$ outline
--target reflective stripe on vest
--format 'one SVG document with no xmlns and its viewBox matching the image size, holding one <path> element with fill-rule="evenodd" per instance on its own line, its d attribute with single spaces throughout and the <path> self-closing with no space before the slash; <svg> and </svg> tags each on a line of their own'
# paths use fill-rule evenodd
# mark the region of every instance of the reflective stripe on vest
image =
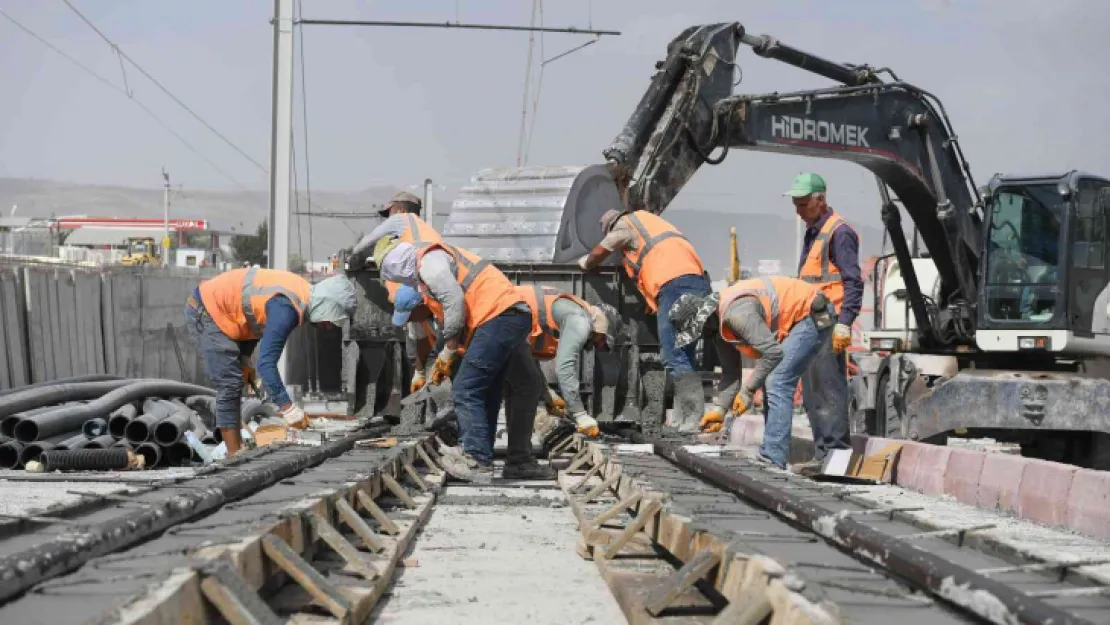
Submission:
<svg viewBox="0 0 1110 625">
<path fill-rule="evenodd" d="M 461 290 L 465 293 L 473 282 L 482 271 L 491 264 L 485 259 L 481 259 L 476 263 L 467 258 L 458 248 L 450 247 L 453 253 L 457 263 L 455 272 L 455 276 L 460 286 Z M 460 281 L 458 278 L 458 265 L 460 265 L 468 271 L 467 275 Z"/>
<path fill-rule="evenodd" d="M 838 227 L 847 223 L 837 214 L 833 213 L 823 226 L 814 240 L 799 272 L 799 279 L 811 283 L 817 284 L 842 282 L 842 276 L 838 269 L 831 265 L 830 258 L 830 245 L 832 236 Z M 815 247 L 818 251 L 820 260 L 819 269 L 820 273 L 815 273 L 810 265 L 810 258 Z"/>
<path fill-rule="evenodd" d="M 279 294 L 285 296 L 294 306 L 303 319 L 306 302 L 302 301 L 299 297 L 287 288 L 280 286 L 256 287 L 252 283 L 259 267 L 251 267 L 245 275 L 242 292 L 242 304 L 244 317 L 251 332 L 256 335 L 261 335 L 264 328 L 258 325 L 251 301 L 251 297 Z"/>
<path fill-rule="evenodd" d="M 411 245 L 418 248 L 426 247 L 436 242 L 424 241 L 420 231 L 420 228 L 415 216 L 410 213 L 406 213 L 410 235 L 412 239 Z"/>
<path fill-rule="evenodd" d="M 645 226 L 633 212 L 626 215 L 633 226 L 637 231 L 644 243 L 639 247 L 637 256 L 635 260 L 630 259 L 626 254 L 625 260 L 632 270 L 632 278 L 636 280 L 639 276 L 643 261 L 651 250 L 661 242 L 671 238 L 687 239 L 682 233 L 673 230 L 661 233 L 653 237 L 650 236 Z"/>
<path fill-rule="evenodd" d="M 796 324 L 811 315 L 813 301 L 821 291 L 817 287 L 795 278 L 780 276 L 764 276 L 738 282 L 721 292 L 718 313 L 720 320 L 720 335 L 726 341 L 735 344 L 740 344 L 731 328 L 726 324 L 727 313 L 730 306 L 742 297 L 756 297 L 760 303 L 766 323 L 779 342 L 783 341 Z"/>
<path fill-rule="evenodd" d="M 779 330 L 780 308 L 778 296 L 770 279 L 765 276 L 757 278 L 763 283 L 763 288 L 759 289 L 744 289 L 738 292 L 735 298 L 725 303 L 721 312 L 720 318 L 722 325 L 724 322 L 724 316 L 727 311 L 727 307 L 742 297 L 752 296 L 759 297 L 766 297 L 769 302 L 770 311 L 764 310 L 770 313 L 769 328 L 773 334 L 778 335 Z M 736 343 L 737 341 L 731 339 L 730 343 Z"/>
</svg>

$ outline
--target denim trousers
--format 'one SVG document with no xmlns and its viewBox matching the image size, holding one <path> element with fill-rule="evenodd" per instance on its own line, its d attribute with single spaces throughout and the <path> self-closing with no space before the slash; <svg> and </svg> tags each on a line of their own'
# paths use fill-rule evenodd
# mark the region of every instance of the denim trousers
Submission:
<svg viewBox="0 0 1110 625">
<path fill-rule="evenodd" d="M 831 332 L 820 343 L 818 350 L 802 377 L 803 401 L 811 427 L 815 448 L 815 459 L 822 460 L 830 450 L 851 448 L 848 408 L 849 393 L 846 368 L 846 354 L 833 353 Z"/>
<path fill-rule="evenodd" d="M 657 299 L 658 310 L 656 314 L 661 356 L 665 369 L 672 377 L 687 373 L 693 372 L 697 343 L 693 343 L 682 349 L 675 349 L 675 331 L 669 317 L 669 312 L 681 295 L 688 293 L 704 297 L 711 294 L 710 286 L 704 276 L 690 274 L 677 277 L 661 286 Z"/>
<path fill-rule="evenodd" d="M 827 340 L 831 333 L 831 327 L 819 332 L 811 317 L 807 317 L 795 325 L 782 342 L 783 359 L 772 371 L 764 383 L 764 404 L 763 409 L 765 425 L 764 436 L 759 452 L 781 468 L 785 468 L 789 458 L 793 413 L 793 400 L 799 380 L 818 351 L 822 340 Z"/>
<path fill-rule="evenodd" d="M 197 345 L 203 357 L 206 372 L 217 393 L 215 423 L 217 428 L 239 428 L 241 424 L 240 407 L 244 381 L 239 359 L 242 352 L 242 346 L 225 335 L 214 322 L 201 305 L 195 308 L 187 305 L 184 310 L 186 326 Z"/>
<path fill-rule="evenodd" d="M 452 398 L 460 431 L 462 449 L 480 463 L 489 465 L 493 460 L 493 445 L 506 374 L 521 347 L 530 358 L 526 341 L 531 328 L 531 314 L 513 309 L 509 309 L 478 327 L 473 334 L 452 384 Z M 532 408 L 534 418 L 535 404 Z"/>
</svg>

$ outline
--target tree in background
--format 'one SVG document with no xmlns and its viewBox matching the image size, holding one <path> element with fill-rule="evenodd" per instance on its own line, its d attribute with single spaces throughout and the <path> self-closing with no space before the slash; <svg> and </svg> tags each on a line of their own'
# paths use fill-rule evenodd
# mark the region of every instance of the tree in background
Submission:
<svg viewBox="0 0 1110 625">
<path fill-rule="evenodd" d="M 288 261 L 288 270 L 291 272 L 301 274 L 305 273 L 307 269 L 306 261 L 303 257 L 297 254 L 291 254 Z"/>
<path fill-rule="evenodd" d="M 268 227 L 265 220 L 259 224 L 255 235 L 241 235 L 233 237 L 230 244 L 236 260 L 241 264 L 245 261 L 253 265 L 257 264 L 262 267 L 266 267 L 266 253 L 268 249 Z"/>
</svg>

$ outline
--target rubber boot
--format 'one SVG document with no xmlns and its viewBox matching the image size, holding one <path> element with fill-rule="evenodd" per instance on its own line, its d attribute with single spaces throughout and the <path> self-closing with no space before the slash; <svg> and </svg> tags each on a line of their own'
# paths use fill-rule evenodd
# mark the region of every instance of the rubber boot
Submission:
<svg viewBox="0 0 1110 625">
<path fill-rule="evenodd" d="M 232 457 L 242 448 L 242 442 L 239 428 L 219 428 L 223 441 L 226 446 L 228 458 Z"/>
<path fill-rule="evenodd" d="M 705 411 L 705 401 L 701 378 L 697 371 L 674 376 L 674 403 L 672 425 L 682 432 L 698 432 L 699 422 Z"/>
</svg>

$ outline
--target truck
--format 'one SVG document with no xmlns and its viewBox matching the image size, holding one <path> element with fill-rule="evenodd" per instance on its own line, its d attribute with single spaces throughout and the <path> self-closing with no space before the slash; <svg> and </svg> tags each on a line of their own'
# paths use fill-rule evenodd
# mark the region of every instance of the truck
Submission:
<svg viewBox="0 0 1110 625">
<path fill-rule="evenodd" d="M 140 266 L 157 265 L 161 263 L 161 257 L 155 241 L 152 237 L 127 237 L 127 254 L 121 258 L 120 263 L 125 266 Z"/>
<path fill-rule="evenodd" d="M 869 350 L 853 355 L 858 373 L 852 380 L 852 414 L 856 431 L 890 438 L 942 442 L 949 435 L 986 436 L 1023 443 L 1023 453 L 1095 468 L 1110 468 L 1110 386 L 1105 365 L 1110 354 L 1110 265 L 1106 260 L 1110 213 L 1110 179 L 1081 171 L 995 175 L 978 187 L 945 107 L 934 94 L 903 80 L 890 68 L 832 62 L 731 22 L 691 26 L 674 38 L 623 129 L 602 153 L 605 163 L 586 166 L 505 168 L 482 170 L 458 196 L 441 231 L 448 243 L 461 245 L 494 262 L 517 282 L 546 281 L 587 298 L 616 305 L 628 322 L 619 353 L 584 358 L 593 403 L 602 420 L 631 420 L 647 426 L 660 423 L 669 400 L 669 382 L 660 372 L 654 321 L 645 314 L 638 294 L 612 260 L 601 274 L 582 274 L 572 262 L 602 239 L 598 218 L 611 207 L 662 213 L 700 167 L 720 165 L 736 149 L 847 160 L 874 174 L 880 195 L 878 210 L 891 251 L 875 270 L 875 325 L 865 333 Z M 732 93 L 741 50 L 822 76 L 834 83 L 824 88 L 761 94 Z M 356 276 L 377 307 L 372 325 L 354 323 L 345 341 L 389 340 L 395 348 L 398 335 L 387 325 L 389 304 L 371 275 Z M 402 354 L 396 350 L 390 361 L 400 379 L 391 383 L 395 395 L 404 394 Z M 709 387 L 713 376 L 712 350 L 704 350 L 699 366 Z M 903 214 L 912 225 L 912 244 L 906 237 Z M 370 358 L 377 371 L 388 366 L 383 358 Z"/>
</svg>

